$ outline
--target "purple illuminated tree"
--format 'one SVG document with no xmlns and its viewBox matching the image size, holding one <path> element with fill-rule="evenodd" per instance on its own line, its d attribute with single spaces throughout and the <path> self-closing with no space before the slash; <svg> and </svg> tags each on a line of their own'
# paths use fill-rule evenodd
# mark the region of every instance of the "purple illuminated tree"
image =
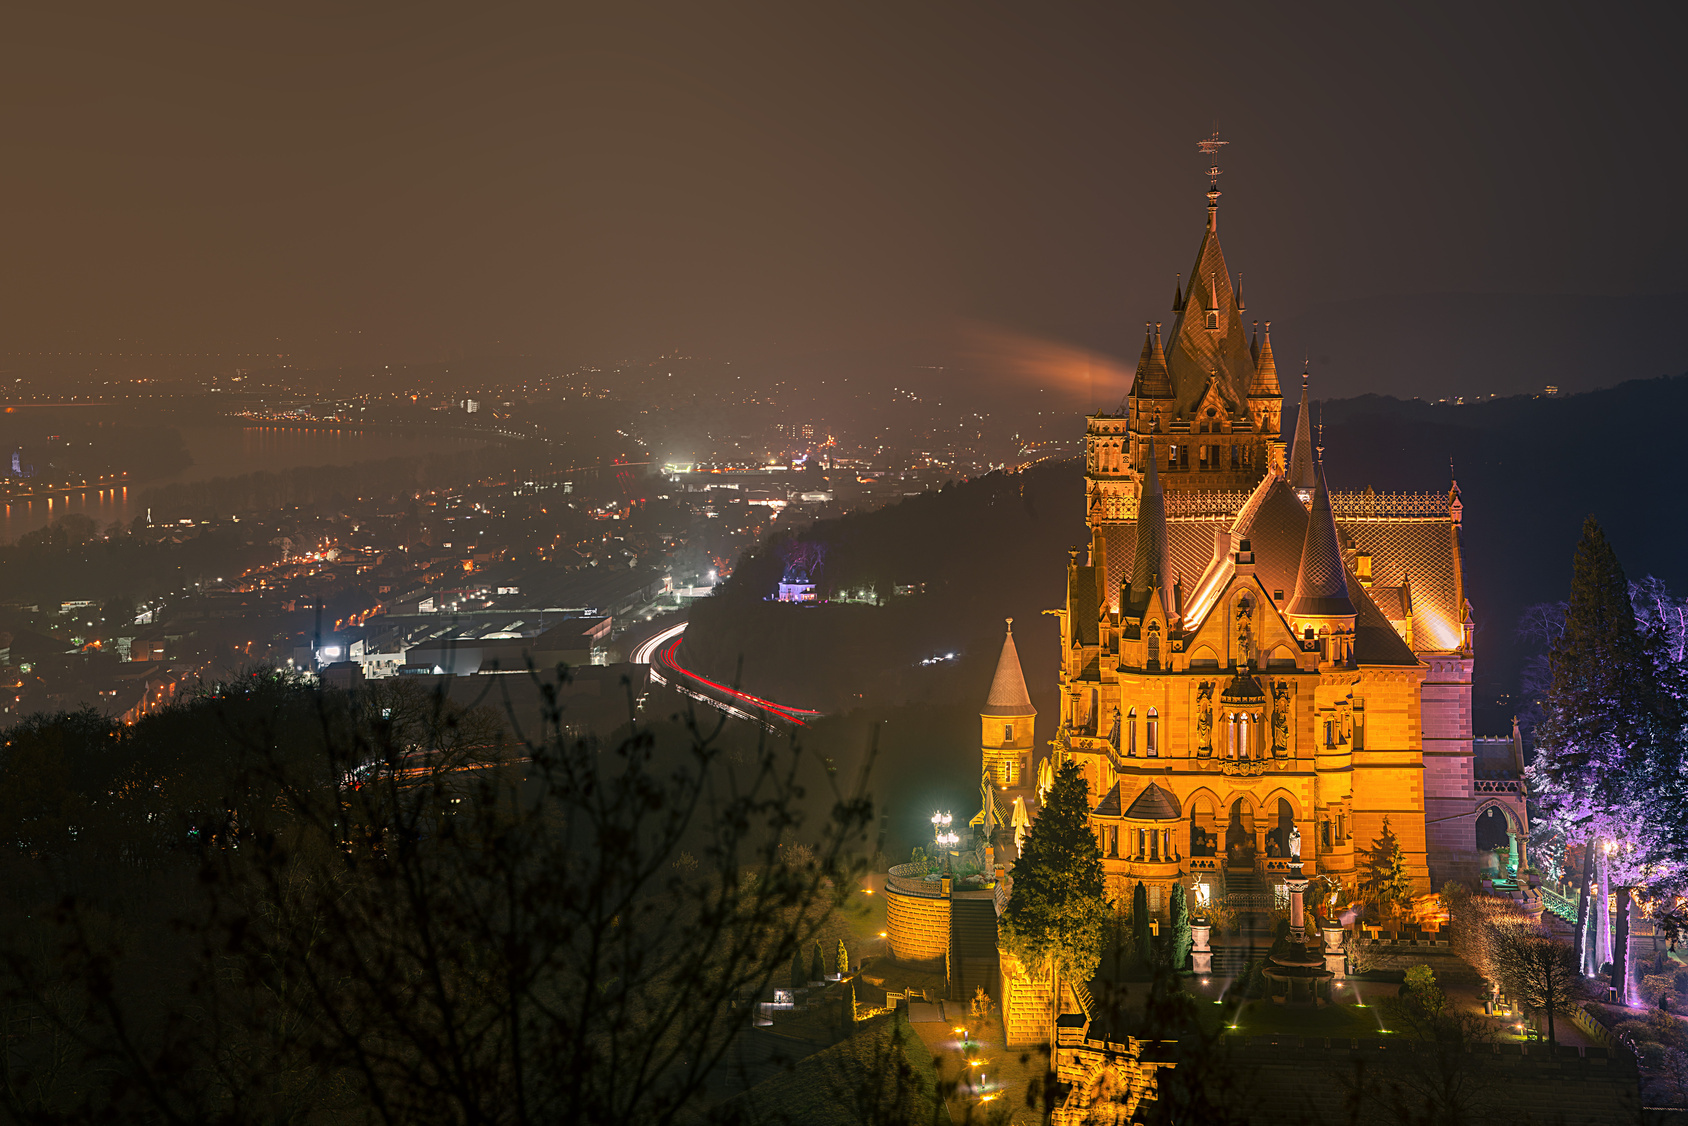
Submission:
<svg viewBox="0 0 1688 1126">
<path fill-rule="evenodd" d="M 1549 680 L 1536 735 L 1538 754 L 1528 773 L 1532 794 L 1541 810 L 1570 841 L 1601 843 L 1586 851 L 1579 919 L 1586 918 L 1591 869 L 1600 864 L 1625 908 L 1618 913 L 1619 934 L 1613 950 L 1613 981 L 1622 988 L 1627 979 L 1627 907 L 1631 888 L 1657 893 L 1675 885 L 1683 872 L 1682 712 L 1676 687 L 1680 682 L 1657 622 L 1639 622 L 1622 567 L 1596 521 L 1589 516 L 1575 554 L 1572 590 L 1562 629 L 1548 655 Z M 1603 919 L 1604 902 L 1592 914 Z"/>
</svg>

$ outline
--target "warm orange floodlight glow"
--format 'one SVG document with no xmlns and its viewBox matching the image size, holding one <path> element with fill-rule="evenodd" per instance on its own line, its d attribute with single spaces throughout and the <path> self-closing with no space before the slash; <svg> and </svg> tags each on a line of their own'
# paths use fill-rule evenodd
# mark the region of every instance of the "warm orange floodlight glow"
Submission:
<svg viewBox="0 0 1688 1126">
<path fill-rule="evenodd" d="M 985 376 L 994 376 L 1009 382 L 1057 391 L 1077 399 L 1113 405 L 1123 398 L 1130 385 L 1134 369 L 1111 356 L 981 322 L 964 322 L 960 328 L 960 351 L 969 364 Z"/>
</svg>

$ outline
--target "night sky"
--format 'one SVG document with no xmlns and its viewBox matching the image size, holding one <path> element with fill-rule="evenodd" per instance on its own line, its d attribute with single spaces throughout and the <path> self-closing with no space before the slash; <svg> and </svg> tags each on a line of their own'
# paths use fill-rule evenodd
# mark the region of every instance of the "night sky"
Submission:
<svg viewBox="0 0 1688 1126">
<path fill-rule="evenodd" d="M 1168 319 L 1175 271 L 1188 271 L 1199 238 L 1206 182 L 1194 142 L 1216 128 L 1225 136 L 1221 237 L 1254 317 L 1272 317 L 1281 364 L 1310 351 L 1325 393 L 1471 394 L 1599 385 L 1688 369 L 1688 329 L 1679 313 L 1686 253 L 1680 5 L 1348 5 L 917 4 L 865 5 L 482 6 L 111 5 L 9 13 L 0 68 L 1 350 L 282 351 L 322 364 L 512 353 L 591 359 L 669 351 L 794 363 L 823 354 L 876 354 L 979 329 L 1135 358 L 1144 319 Z"/>
</svg>

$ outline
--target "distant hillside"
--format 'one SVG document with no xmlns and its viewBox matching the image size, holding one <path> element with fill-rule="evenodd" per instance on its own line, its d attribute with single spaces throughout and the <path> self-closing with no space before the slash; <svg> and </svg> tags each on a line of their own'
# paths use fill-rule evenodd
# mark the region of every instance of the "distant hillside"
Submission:
<svg viewBox="0 0 1688 1126">
<path fill-rule="evenodd" d="M 1069 461 L 975 480 L 873 512 L 818 523 L 796 534 L 796 542 L 821 545 L 824 562 L 816 575 L 824 593 L 924 584 L 924 593 L 892 599 L 885 606 L 792 606 L 767 602 L 791 553 L 782 538 L 749 554 L 717 596 L 696 605 L 685 656 L 695 667 L 789 703 L 836 711 L 911 703 L 975 706 L 985 692 L 1005 616 L 1013 616 L 1031 690 L 1044 722 L 1054 709 L 1055 627 L 1040 611 L 1060 605 L 1067 546 L 1085 544 L 1080 466 Z M 1688 415 L 1688 376 L 1631 382 L 1578 396 L 1494 399 L 1478 405 L 1444 406 L 1372 396 L 1321 403 L 1328 475 L 1338 489 L 1441 491 L 1448 487 L 1451 458 L 1465 507 L 1467 582 L 1478 631 L 1477 729 L 1502 732 L 1514 710 L 1519 652 L 1514 630 L 1524 606 L 1565 596 L 1580 522 L 1590 512 L 1602 521 L 1631 577 L 1654 573 L 1676 590 L 1688 589 L 1688 531 L 1679 483 L 1682 443 L 1676 429 Z M 922 668 L 921 659 L 953 651 L 958 660 Z"/>
</svg>

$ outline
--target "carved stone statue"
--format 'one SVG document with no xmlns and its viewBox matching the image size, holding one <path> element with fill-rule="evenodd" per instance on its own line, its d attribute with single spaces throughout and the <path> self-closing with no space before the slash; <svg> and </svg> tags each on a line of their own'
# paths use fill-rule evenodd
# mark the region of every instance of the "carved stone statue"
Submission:
<svg viewBox="0 0 1688 1126">
<path fill-rule="evenodd" d="M 1274 701 L 1271 722 L 1271 732 L 1273 752 L 1276 757 L 1283 757 L 1287 754 L 1289 743 L 1288 686 L 1280 682 L 1273 686 Z"/>
<path fill-rule="evenodd" d="M 1213 715 L 1211 705 L 1204 701 L 1198 706 L 1197 725 L 1198 745 L 1199 753 L 1204 756 L 1211 755 L 1212 747 Z"/>
<path fill-rule="evenodd" d="M 1242 659 L 1247 660 L 1252 651 L 1252 604 L 1248 598 L 1244 597 L 1237 603 L 1237 621 L 1236 625 L 1237 653 Z"/>
<path fill-rule="evenodd" d="M 1302 839 L 1299 827 L 1292 825 L 1288 838 L 1288 850 L 1290 858 L 1297 860 L 1301 860 L 1301 847 Z"/>
</svg>

